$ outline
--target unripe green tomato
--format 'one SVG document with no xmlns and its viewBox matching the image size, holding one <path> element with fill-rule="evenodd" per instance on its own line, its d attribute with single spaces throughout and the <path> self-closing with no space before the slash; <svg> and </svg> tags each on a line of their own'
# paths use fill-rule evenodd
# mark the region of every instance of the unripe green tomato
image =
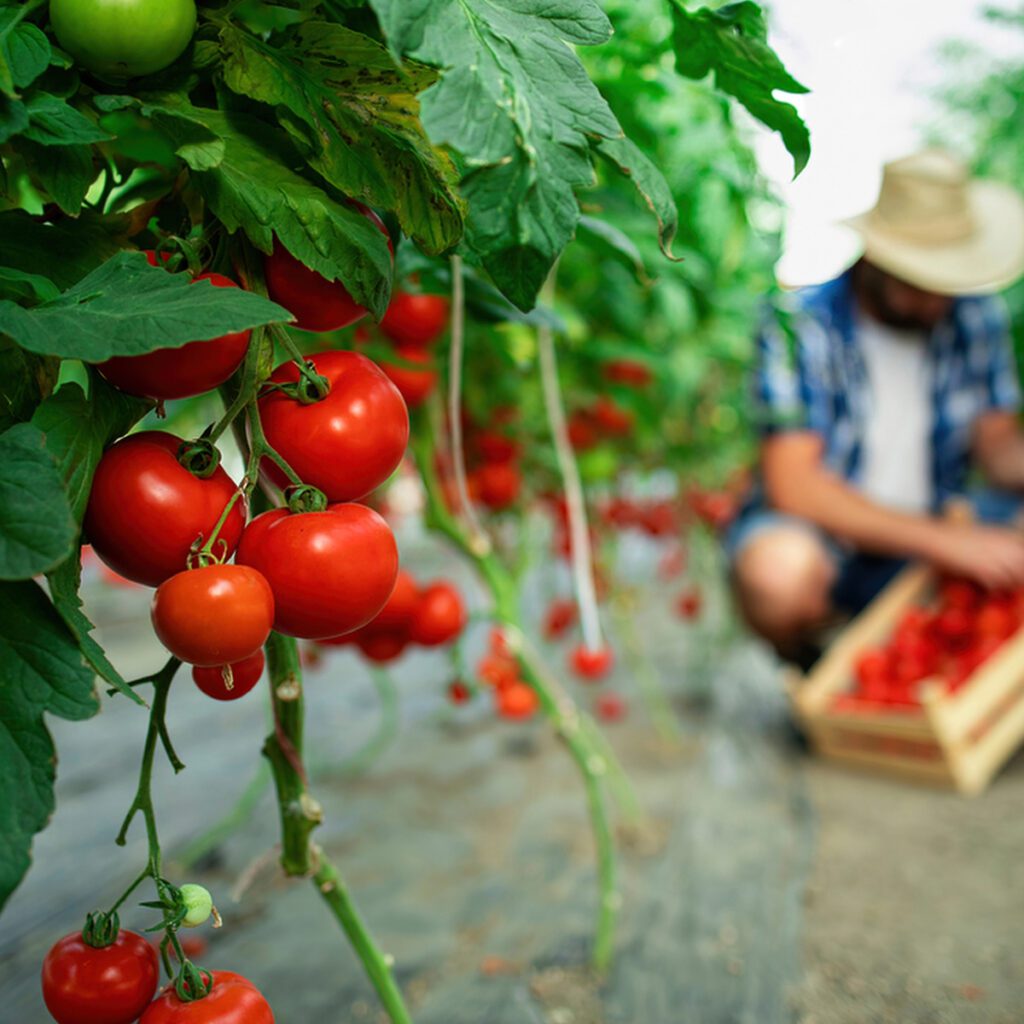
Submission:
<svg viewBox="0 0 1024 1024">
<path fill-rule="evenodd" d="M 212 896 L 206 888 L 196 884 L 189 883 L 180 887 L 180 895 L 187 912 L 181 923 L 183 927 L 195 927 L 203 923 L 210 917 L 213 907 Z"/>
<path fill-rule="evenodd" d="M 97 75 L 122 79 L 154 73 L 168 66 L 185 50 L 195 30 L 197 14 L 195 0 L 50 0 L 50 20 L 59 43 L 83 67 Z"/>
</svg>

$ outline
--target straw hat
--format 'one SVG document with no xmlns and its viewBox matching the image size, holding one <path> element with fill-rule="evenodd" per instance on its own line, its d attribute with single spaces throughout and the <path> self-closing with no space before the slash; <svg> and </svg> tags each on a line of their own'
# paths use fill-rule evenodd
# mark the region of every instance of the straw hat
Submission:
<svg viewBox="0 0 1024 1024">
<path fill-rule="evenodd" d="M 965 164 L 942 150 L 928 149 L 885 165 L 878 201 L 871 210 L 844 222 L 861 234 L 864 256 L 882 269 L 922 289 L 945 295 L 966 295 L 993 292 L 1015 281 L 1024 271 L 1024 201 L 1014 188 L 988 180 L 971 179 Z"/>
</svg>

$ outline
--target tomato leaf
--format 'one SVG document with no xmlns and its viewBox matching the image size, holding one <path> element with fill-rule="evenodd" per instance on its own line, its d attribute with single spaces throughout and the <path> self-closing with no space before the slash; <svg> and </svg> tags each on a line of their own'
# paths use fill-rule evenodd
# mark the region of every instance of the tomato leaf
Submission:
<svg viewBox="0 0 1024 1024">
<path fill-rule="evenodd" d="M 64 100 L 54 95 L 40 92 L 32 96 L 25 101 L 29 122 L 23 133 L 25 137 L 40 144 L 62 146 L 76 144 L 88 144 L 109 140 L 111 136 Z"/>
<path fill-rule="evenodd" d="M 30 142 L 26 139 L 18 143 L 19 151 L 25 161 L 30 174 L 58 205 L 61 210 L 71 216 L 76 216 L 89 189 L 96 176 L 91 147 L 86 145 L 51 146 Z"/>
<path fill-rule="evenodd" d="M 19 348 L 8 339 L 0 337 L 0 380 L 4 383 L 0 391 L 0 433 L 15 423 L 29 420 L 39 403 L 50 394 L 57 377 L 59 362 L 53 359 L 40 357 Z M 0 267 L 0 289 L 3 283 L 3 269 Z"/>
<path fill-rule="evenodd" d="M 48 278 L 7 267 L 0 266 L 0 298 L 8 298 L 31 305 L 56 298 L 61 292 Z"/>
<path fill-rule="evenodd" d="M 736 99 L 758 120 L 781 135 L 783 142 L 793 158 L 795 176 L 801 172 L 810 157 L 810 139 L 808 129 L 793 106 L 774 97 L 774 90 L 795 94 L 807 93 L 808 89 L 792 77 L 768 43 L 764 13 L 753 0 L 731 3 L 714 10 L 702 8 L 692 12 L 686 10 L 678 0 L 673 0 L 672 10 L 674 29 L 673 38 L 677 70 L 689 78 L 700 79 L 713 72 L 715 86 Z"/>
<path fill-rule="evenodd" d="M 77 530 L 59 472 L 52 457 L 45 447 L 43 434 L 29 423 L 18 423 L 0 435 L 0 580 L 27 579 L 54 568 L 72 552 L 77 535 Z"/>
<path fill-rule="evenodd" d="M 462 203 L 457 194 L 457 174 L 449 158 L 431 146 L 420 122 L 417 94 L 437 80 L 438 72 L 421 64 L 398 65 L 386 49 L 373 39 L 340 26 L 311 21 L 299 27 L 286 45 L 278 49 L 250 33 L 227 27 L 220 37 L 225 52 L 224 75 L 226 84 L 236 92 L 276 107 L 279 123 L 295 138 L 310 165 L 343 194 L 395 212 L 404 231 L 429 253 L 443 252 L 458 243 L 463 231 Z"/>
<path fill-rule="evenodd" d="M 267 299 L 240 289 L 217 289 L 207 279 L 193 283 L 186 274 L 173 274 L 150 266 L 141 252 L 120 252 L 56 299 L 28 310 L 8 301 L 0 301 L 0 329 L 29 351 L 98 363 L 113 356 L 141 355 L 159 348 L 176 348 L 195 340 L 206 340 L 272 322 L 287 322 L 291 314 Z"/>
<path fill-rule="evenodd" d="M 11 138 L 21 133 L 29 124 L 28 112 L 24 104 L 19 100 L 10 98 L 0 94 L 0 144 L 5 143 Z"/>
<path fill-rule="evenodd" d="M 52 51 L 47 37 L 37 26 L 22 20 L 17 6 L 0 7 L 0 92 L 12 98 L 18 95 L 16 91 L 31 84 L 49 65 Z"/>
<path fill-rule="evenodd" d="M 55 807 L 53 788 L 56 771 L 56 751 L 43 717 L 45 711 L 69 720 L 87 719 L 99 710 L 92 671 L 83 664 L 77 642 L 38 584 L 25 581 L 0 583 L 0 908 L 4 904 L 30 867 L 32 837 L 46 825 Z"/>
<path fill-rule="evenodd" d="M 589 144 L 595 138 L 620 138 L 623 132 L 609 107 L 587 75 L 572 47 L 602 43 L 610 36 L 610 25 L 596 0 L 370 0 L 391 49 L 441 69 L 441 79 L 422 94 L 423 123 L 432 140 L 459 153 L 464 167 L 463 194 L 469 205 L 466 243 L 500 288 L 520 309 L 529 309 L 557 257 L 572 238 L 580 213 L 574 190 L 594 183 Z"/>
<path fill-rule="evenodd" d="M 291 169 L 300 160 L 286 135 L 269 128 L 256 118 L 194 107 L 168 96 L 163 103 L 148 99 L 142 110 L 177 143 L 181 137 L 194 138 L 196 125 L 204 126 L 224 142 L 223 160 L 215 167 L 193 166 L 193 179 L 212 210 L 230 232 L 241 229 L 260 251 L 271 253 L 275 235 L 295 257 L 330 280 L 340 280 L 353 297 L 380 319 L 390 298 L 392 263 L 386 239 L 365 217 Z"/>
</svg>

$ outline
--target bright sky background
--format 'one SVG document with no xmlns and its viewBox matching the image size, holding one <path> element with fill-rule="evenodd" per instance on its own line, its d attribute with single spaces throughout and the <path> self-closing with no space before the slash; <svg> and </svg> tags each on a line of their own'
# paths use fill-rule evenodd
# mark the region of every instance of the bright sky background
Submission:
<svg viewBox="0 0 1024 1024">
<path fill-rule="evenodd" d="M 775 136 L 759 130 L 755 146 L 762 166 L 789 208 L 785 251 L 778 272 L 784 284 L 800 285 L 827 279 L 847 265 L 857 244 L 850 231 L 835 225 L 838 220 L 869 208 L 875 202 L 882 163 L 913 151 L 922 142 L 922 129 L 935 123 L 937 111 L 927 91 L 943 81 L 943 65 L 937 58 L 937 48 L 949 39 L 976 40 L 1000 55 L 1019 53 L 1021 33 L 990 25 L 981 19 L 981 0 L 770 0 L 770 40 L 793 76 L 813 91 L 807 96 L 793 99 L 811 130 L 812 157 L 806 171 L 793 183 L 791 160 Z"/>
</svg>

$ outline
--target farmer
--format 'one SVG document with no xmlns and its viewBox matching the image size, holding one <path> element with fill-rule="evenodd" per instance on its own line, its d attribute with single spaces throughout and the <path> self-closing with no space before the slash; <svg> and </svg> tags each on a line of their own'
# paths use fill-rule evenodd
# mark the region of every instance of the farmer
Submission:
<svg viewBox="0 0 1024 1024">
<path fill-rule="evenodd" d="M 970 178 L 963 164 L 944 152 L 930 149 L 886 165 L 876 207 L 849 222 L 861 236 L 863 256 L 836 280 L 796 292 L 791 341 L 776 323 L 760 338 L 755 400 L 763 422 L 758 483 L 726 539 L 738 598 L 748 622 L 785 656 L 803 660 L 807 639 L 837 614 L 860 611 L 909 558 L 925 560 L 991 588 L 1024 586 L 1024 535 L 1004 525 L 1014 514 L 1017 495 L 1024 492 L 1024 434 L 1017 420 L 1021 400 L 1004 307 L 992 294 L 1024 273 L 1024 200 L 1009 187 Z M 943 504 L 966 490 L 976 471 L 995 492 L 977 496 L 977 515 L 986 525 L 944 521 Z"/>
</svg>

